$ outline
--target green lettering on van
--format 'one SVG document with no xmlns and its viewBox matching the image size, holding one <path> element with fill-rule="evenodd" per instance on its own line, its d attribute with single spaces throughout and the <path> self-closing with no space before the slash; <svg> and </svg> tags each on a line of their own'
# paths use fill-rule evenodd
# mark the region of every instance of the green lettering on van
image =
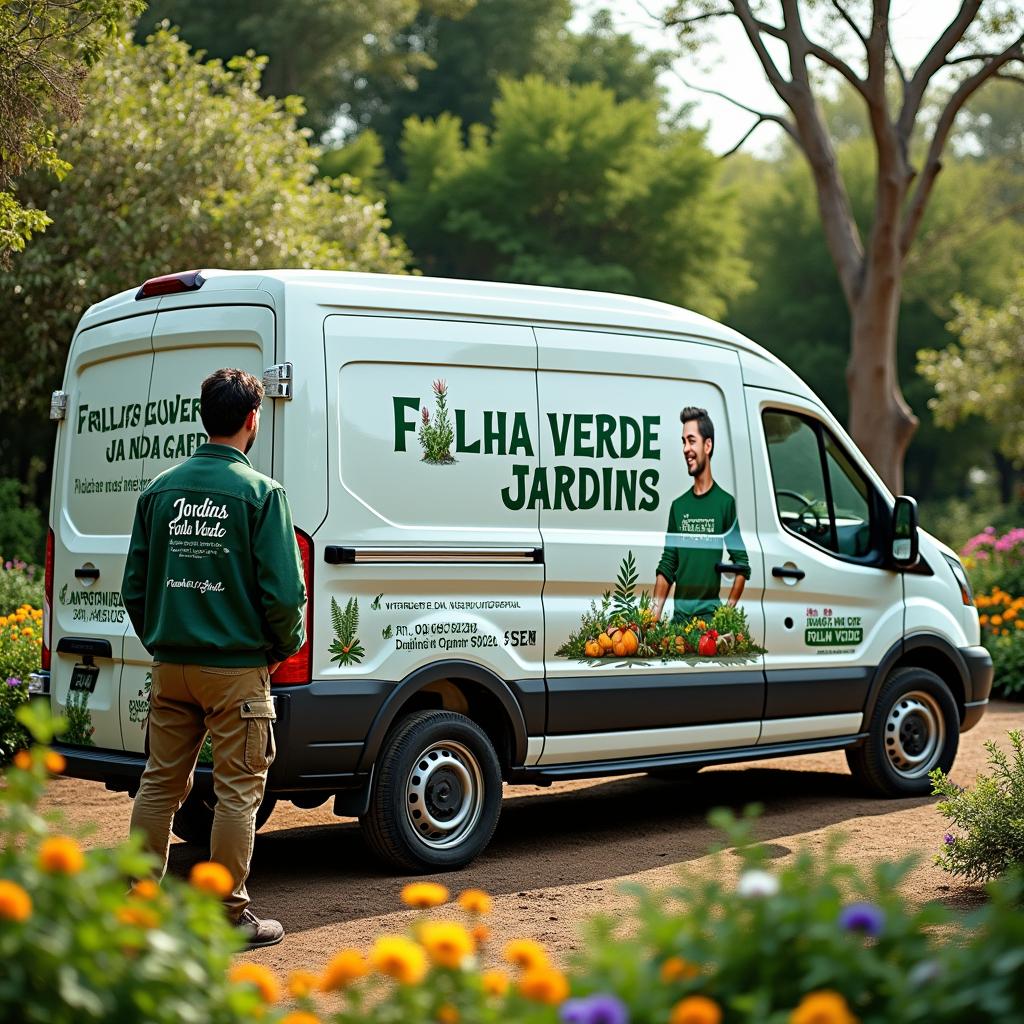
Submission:
<svg viewBox="0 0 1024 1024">
<path fill-rule="evenodd" d="M 395 444 L 394 451 L 399 452 L 406 452 L 406 433 L 415 433 L 416 427 L 415 417 L 411 423 L 406 416 L 406 410 L 419 410 L 420 402 L 418 398 L 398 397 L 393 397 Z"/>
</svg>

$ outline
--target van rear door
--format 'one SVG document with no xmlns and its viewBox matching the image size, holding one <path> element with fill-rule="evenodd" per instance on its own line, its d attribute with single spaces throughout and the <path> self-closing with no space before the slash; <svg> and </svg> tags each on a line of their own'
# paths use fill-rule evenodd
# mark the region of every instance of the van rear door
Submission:
<svg viewBox="0 0 1024 1024">
<path fill-rule="evenodd" d="M 199 414 L 199 397 L 202 380 L 219 367 L 238 367 L 262 379 L 264 369 L 274 361 L 275 320 L 273 311 L 263 306 L 205 305 L 158 312 L 152 336 L 153 370 L 142 419 L 138 429 L 143 460 L 142 478 L 147 481 L 190 456 L 207 439 Z M 144 751 L 152 660 L 126 620 L 120 693 L 121 733 L 125 750 Z M 248 457 L 254 468 L 270 476 L 274 406 L 269 402 L 263 412 L 260 432 Z M 123 537 L 117 582 L 119 588 L 136 503 L 134 494 L 127 501 L 127 536 Z"/>
<path fill-rule="evenodd" d="M 145 460 L 134 438 L 142 432 L 153 361 L 151 340 L 157 317 L 150 312 L 80 331 L 74 342 L 63 386 L 70 396 L 68 412 L 60 427 L 56 493 L 60 496 L 51 520 L 54 533 L 54 596 L 52 614 L 51 700 L 54 712 L 68 717 L 71 728 L 62 739 L 72 744 L 119 749 L 122 745 L 119 699 L 122 650 L 127 616 L 119 598 L 125 553 Z"/>
</svg>

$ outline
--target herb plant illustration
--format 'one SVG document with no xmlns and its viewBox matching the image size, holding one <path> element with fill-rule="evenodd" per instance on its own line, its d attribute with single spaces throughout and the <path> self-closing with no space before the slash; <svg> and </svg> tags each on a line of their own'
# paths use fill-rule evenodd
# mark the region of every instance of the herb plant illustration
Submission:
<svg viewBox="0 0 1024 1024">
<path fill-rule="evenodd" d="M 359 642 L 358 633 L 359 612 L 358 601 L 355 597 L 349 598 L 343 610 L 333 596 L 331 602 L 331 615 L 333 627 L 336 635 L 330 646 L 329 651 L 332 655 L 331 662 L 338 662 L 340 666 L 358 665 L 366 654 Z"/>
<path fill-rule="evenodd" d="M 637 618 L 639 610 L 634 597 L 638 575 L 635 558 L 631 549 L 622 561 L 620 567 L 616 582 L 612 605 L 614 614 L 623 616 L 629 619 Z"/>
<path fill-rule="evenodd" d="M 393 638 L 393 629 L 392 625 L 388 624 L 382 631 L 381 635 L 383 639 L 387 640 Z"/>
<path fill-rule="evenodd" d="M 64 736 L 65 742 L 75 745 L 86 746 L 94 746 L 93 734 L 95 730 L 92 720 L 92 716 L 88 706 L 89 696 L 88 691 L 71 691 L 68 696 L 64 711 L 64 715 L 68 726 Z"/>
<path fill-rule="evenodd" d="M 371 603 L 371 610 L 376 611 L 380 609 L 381 601 L 384 595 L 383 593 L 379 593 L 373 600 Z"/>
<path fill-rule="evenodd" d="M 433 422 L 425 404 L 421 411 L 421 422 L 418 433 L 418 438 L 424 453 L 421 460 L 431 464 L 441 465 L 452 464 L 456 461 L 450 452 L 454 439 L 454 431 L 449 416 L 447 404 L 447 384 L 442 378 L 433 382 L 432 388 L 435 398 L 435 408 Z"/>
</svg>

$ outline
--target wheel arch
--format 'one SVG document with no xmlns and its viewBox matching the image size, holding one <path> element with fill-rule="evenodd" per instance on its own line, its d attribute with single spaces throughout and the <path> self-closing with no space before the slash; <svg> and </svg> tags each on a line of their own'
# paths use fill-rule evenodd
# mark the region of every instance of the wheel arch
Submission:
<svg viewBox="0 0 1024 1024">
<path fill-rule="evenodd" d="M 971 698 L 971 677 L 963 657 L 955 646 L 942 636 L 928 633 L 915 633 L 900 640 L 891 647 L 876 669 L 869 689 L 864 711 L 864 723 L 870 722 L 881 690 L 887 678 L 897 669 L 907 667 L 916 667 L 928 670 L 939 676 L 949 688 L 957 707 L 960 723 L 964 721 L 965 705 Z"/>
<path fill-rule="evenodd" d="M 462 660 L 430 663 L 415 671 L 395 687 L 376 715 L 367 734 L 357 771 L 368 771 L 377 758 L 388 732 L 396 721 L 405 714 L 419 710 L 444 709 L 464 714 L 482 728 L 494 746 L 504 771 L 525 761 L 527 749 L 527 731 L 523 711 L 509 686 L 497 675 L 480 665 Z"/>
</svg>

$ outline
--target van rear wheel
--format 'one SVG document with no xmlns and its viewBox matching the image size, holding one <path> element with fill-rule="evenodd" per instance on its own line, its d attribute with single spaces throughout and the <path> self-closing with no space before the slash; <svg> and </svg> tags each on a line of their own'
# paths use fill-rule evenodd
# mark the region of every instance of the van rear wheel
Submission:
<svg viewBox="0 0 1024 1024">
<path fill-rule="evenodd" d="M 463 715 L 445 711 L 416 712 L 400 721 L 389 734 L 378 758 L 368 813 L 359 819 L 368 844 L 377 855 L 401 870 L 416 873 L 464 867 L 484 849 L 492 837 L 500 813 L 502 796 L 500 765 L 492 743 L 480 727 Z"/>
<path fill-rule="evenodd" d="M 860 747 L 846 750 L 847 761 L 853 775 L 869 789 L 882 796 L 901 797 L 928 795 L 933 791 L 929 773 L 936 768 L 949 772 L 957 753 L 959 740 L 959 715 L 956 703 L 946 683 L 933 672 L 917 667 L 906 667 L 894 671 L 882 686 L 869 726 L 869 736 Z"/>
<path fill-rule="evenodd" d="M 216 799 L 212 793 L 200 793 L 193 789 L 172 820 L 172 832 L 179 838 L 186 842 L 209 849 Z M 276 804 L 276 797 L 265 797 L 257 811 L 255 826 L 258 831 L 271 815 Z"/>
</svg>

